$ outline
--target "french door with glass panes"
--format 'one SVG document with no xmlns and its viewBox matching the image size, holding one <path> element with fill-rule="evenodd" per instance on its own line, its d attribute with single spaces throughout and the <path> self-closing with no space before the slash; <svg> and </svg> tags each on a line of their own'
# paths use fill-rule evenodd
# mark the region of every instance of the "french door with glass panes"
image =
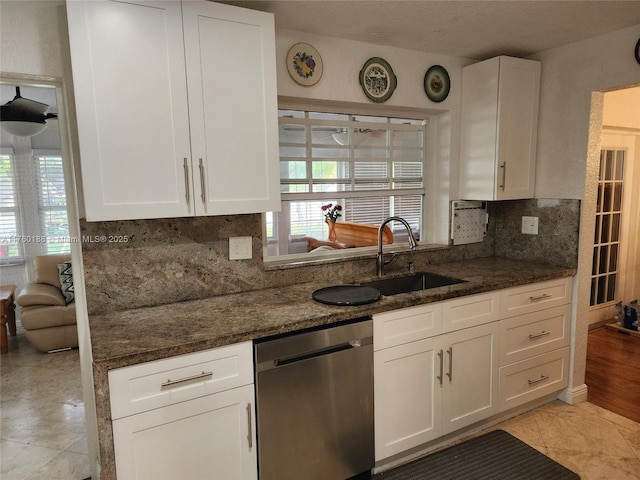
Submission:
<svg viewBox="0 0 640 480">
<path fill-rule="evenodd" d="M 620 301 L 630 302 L 632 298 L 625 298 L 625 269 L 627 262 L 627 250 L 630 238 L 634 233 L 630 231 L 632 203 L 630 176 L 631 164 L 634 157 L 634 137 L 621 135 L 603 135 L 598 183 L 593 255 L 589 320 L 590 324 L 613 319 L 616 313 L 615 304 Z"/>
</svg>

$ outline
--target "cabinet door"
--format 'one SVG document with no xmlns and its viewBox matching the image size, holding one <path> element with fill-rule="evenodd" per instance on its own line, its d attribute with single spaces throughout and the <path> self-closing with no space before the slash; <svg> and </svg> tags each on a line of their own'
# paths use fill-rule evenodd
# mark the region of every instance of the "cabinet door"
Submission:
<svg viewBox="0 0 640 480">
<path fill-rule="evenodd" d="M 132 479 L 195 479 L 244 480 L 257 478 L 257 462 L 255 441 L 254 392 L 253 384 L 131 416 L 113 421 L 113 430 L 117 477 L 121 480 Z"/>
<path fill-rule="evenodd" d="M 499 131 L 498 136 L 498 182 L 496 193 L 496 200 L 533 198 L 535 182 L 535 166 L 538 116 L 540 69 L 540 62 L 503 56 L 500 60 L 498 112 Z"/>
<path fill-rule="evenodd" d="M 277 100 L 274 20 L 272 14 L 204 1 L 183 2 L 184 34 L 189 94 L 189 108 L 196 188 L 196 213 L 200 215 L 253 213 L 280 210 L 278 133 L 277 128 Z"/>
<path fill-rule="evenodd" d="M 78 126 L 84 203 L 87 220 L 93 221 L 187 216 L 193 213 L 187 198 L 191 154 L 190 150 L 184 51 L 180 2 L 148 1 L 123 2 L 122 1 L 67 1 L 70 45 Z"/>
<path fill-rule="evenodd" d="M 493 415 L 497 410 L 498 337 L 499 327 L 498 321 L 441 336 L 441 347 L 444 351 L 444 383 L 442 405 L 442 434 L 448 433 Z"/>
<path fill-rule="evenodd" d="M 473 200 L 498 200 L 532 198 L 534 194 L 540 71 L 540 63 L 530 60 L 501 56 L 464 67 L 462 78 L 461 131 L 459 198 Z"/>
<path fill-rule="evenodd" d="M 440 382 L 437 378 L 441 371 L 441 357 L 435 347 L 435 339 L 427 339 L 374 352 L 375 430 L 375 459 L 378 461 L 429 441 L 440 435 Z"/>
</svg>

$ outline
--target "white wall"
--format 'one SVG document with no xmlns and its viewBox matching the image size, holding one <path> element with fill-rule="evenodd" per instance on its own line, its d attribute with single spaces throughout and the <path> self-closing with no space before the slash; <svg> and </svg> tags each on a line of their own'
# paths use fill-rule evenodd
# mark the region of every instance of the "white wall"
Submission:
<svg viewBox="0 0 640 480">
<path fill-rule="evenodd" d="M 640 86 L 633 88 L 628 88 L 605 93 L 605 100 L 603 112 L 603 126 L 610 127 L 615 127 L 640 130 Z"/>
<path fill-rule="evenodd" d="M 640 67 L 635 60 L 633 50 L 640 35 L 640 25 L 550 50 L 531 57 L 542 61 L 538 138 L 536 198 L 566 198 L 583 199 L 591 102 L 591 93 L 640 83 Z"/>
<path fill-rule="evenodd" d="M 1 48 L 0 63 L 0 71 L 26 74 L 55 76 L 71 81 L 71 71 L 68 42 L 65 1 L 61 0 L 39 1 L 27 1 L 1 0 L 0 5 L 0 44 Z"/>
<path fill-rule="evenodd" d="M 595 218 L 596 191 L 603 109 L 603 94 L 599 92 L 640 83 L 640 67 L 635 60 L 633 51 L 640 34 L 640 25 L 546 51 L 532 57 L 542 62 L 541 88 L 539 117 L 536 198 L 569 198 L 582 200 L 578 273 L 575 285 L 573 305 L 573 334 L 575 347 L 572 353 L 569 391 L 563 398 L 575 401 L 586 400 L 585 375 L 588 325 L 587 312 L 589 307 L 590 279 Z"/>
<path fill-rule="evenodd" d="M 278 95 L 310 99 L 316 99 L 358 103 L 366 106 L 386 109 L 390 107 L 405 108 L 415 108 L 437 112 L 460 109 L 460 79 L 462 66 L 472 62 L 464 59 L 415 51 L 346 40 L 289 30 L 277 29 L 276 34 L 278 90 Z M 363 93 L 358 80 L 360 71 L 364 63 L 371 57 L 381 57 L 390 64 L 398 80 L 398 86 L 390 99 L 382 104 L 377 104 L 369 100 Z M 286 69 L 286 56 L 290 46 L 300 42 L 310 43 L 318 50 L 323 60 L 324 72 L 322 78 L 316 85 L 309 87 L 299 85 L 292 80 Z M 451 81 L 451 90 L 449 95 L 443 102 L 435 103 L 428 99 L 423 88 L 423 81 L 427 68 L 437 64 L 443 66 L 449 74 Z"/>
</svg>

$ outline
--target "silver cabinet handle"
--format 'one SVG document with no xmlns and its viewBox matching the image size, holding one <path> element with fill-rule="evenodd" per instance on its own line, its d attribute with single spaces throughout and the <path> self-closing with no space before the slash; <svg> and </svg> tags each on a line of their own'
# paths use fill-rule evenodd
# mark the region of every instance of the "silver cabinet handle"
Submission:
<svg viewBox="0 0 640 480">
<path fill-rule="evenodd" d="M 184 378 L 175 380 L 168 379 L 167 382 L 161 383 L 161 389 L 165 389 L 175 387 L 176 385 L 180 385 L 197 382 L 201 381 L 205 379 L 209 379 L 213 377 L 213 372 L 203 372 L 199 374 Z"/>
<path fill-rule="evenodd" d="M 506 162 L 503 162 L 500 166 L 500 167 L 502 170 L 502 184 L 498 186 L 502 189 L 503 192 L 505 190 L 506 182 Z"/>
<path fill-rule="evenodd" d="M 187 205 L 189 205 L 190 201 L 190 194 L 189 189 L 190 191 L 189 184 L 190 186 L 189 179 L 189 170 L 188 161 L 187 157 L 184 157 L 183 167 L 184 171 L 185 181 L 185 196 Z"/>
<path fill-rule="evenodd" d="M 453 353 L 453 349 L 451 346 L 448 350 L 447 348 L 447 352 L 449 355 L 449 371 L 447 374 L 450 384 L 452 381 L 452 371 Z"/>
<path fill-rule="evenodd" d="M 543 375 L 541 375 L 538 379 L 532 380 L 528 380 L 528 384 L 531 385 L 537 384 L 538 383 L 549 379 L 549 376 Z"/>
<path fill-rule="evenodd" d="M 444 370 L 443 362 L 444 364 L 443 355 L 443 351 L 441 348 L 437 355 L 439 357 L 440 361 L 439 376 L 438 374 L 437 379 L 439 380 L 441 387 L 443 384 L 443 368 Z"/>
<path fill-rule="evenodd" d="M 552 295 L 550 294 L 546 294 L 546 293 L 539 296 L 531 296 L 529 297 L 530 301 L 537 301 L 545 299 L 552 298 Z"/>
<path fill-rule="evenodd" d="M 201 183 L 201 199 L 203 204 L 205 204 L 206 203 L 205 186 L 204 167 L 202 158 L 200 158 L 199 161 L 200 185 Z"/>
<path fill-rule="evenodd" d="M 250 450 L 252 447 L 252 424 L 251 407 L 251 403 L 248 403 L 246 408 L 247 412 L 248 422 L 248 436 L 247 434 L 248 446 Z"/>
<path fill-rule="evenodd" d="M 550 335 L 551 332 L 549 331 L 543 331 L 537 334 L 529 334 L 529 339 L 532 340 L 549 335 Z"/>
</svg>

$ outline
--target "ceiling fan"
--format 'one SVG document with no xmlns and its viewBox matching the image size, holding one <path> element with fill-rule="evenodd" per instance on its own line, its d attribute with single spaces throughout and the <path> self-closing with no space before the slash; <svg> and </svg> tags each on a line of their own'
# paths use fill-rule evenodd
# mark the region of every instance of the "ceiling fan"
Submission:
<svg viewBox="0 0 640 480">
<path fill-rule="evenodd" d="M 16 87 L 16 95 L 13 100 L 9 101 L 0 107 L 0 127 L 9 134 L 17 136 L 29 137 L 41 133 L 47 127 L 46 120 L 51 119 L 57 119 L 58 115 L 53 113 L 45 113 L 49 105 L 36 101 L 24 98 L 20 95 L 20 87 Z"/>
</svg>

